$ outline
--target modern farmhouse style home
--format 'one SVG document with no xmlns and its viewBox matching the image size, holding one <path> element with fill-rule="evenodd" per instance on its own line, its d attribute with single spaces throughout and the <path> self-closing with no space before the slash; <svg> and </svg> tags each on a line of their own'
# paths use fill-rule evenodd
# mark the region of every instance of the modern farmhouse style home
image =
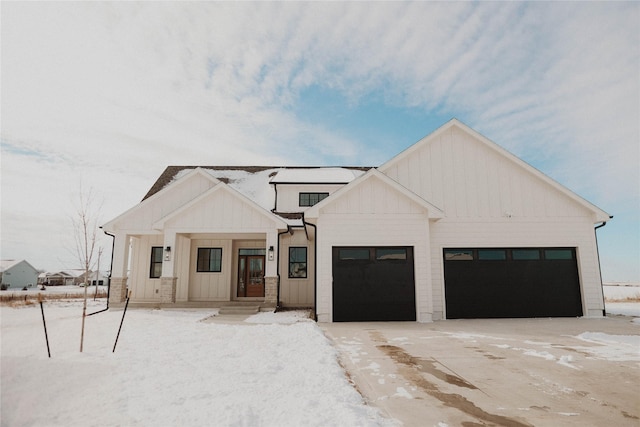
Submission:
<svg viewBox="0 0 640 427">
<path fill-rule="evenodd" d="M 140 203 L 102 227 L 114 240 L 110 303 L 122 303 L 130 291 L 130 302 L 164 306 L 201 307 L 252 303 L 262 307 L 311 307 L 320 322 L 395 320 L 427 322 L 440 319 L 467 318 L 603 316 L 604 305 L 595 230 L 611 219 L 608 214 L 455 119 L 379 167 L 272 167 L 168 166 Z"/>
</svg>

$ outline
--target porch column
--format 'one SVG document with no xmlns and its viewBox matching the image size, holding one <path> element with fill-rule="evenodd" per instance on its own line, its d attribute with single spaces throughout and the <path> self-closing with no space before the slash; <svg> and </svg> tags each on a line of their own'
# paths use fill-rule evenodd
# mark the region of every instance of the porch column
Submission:
<svg viewBox="0 0 640 427">
<path fill-rule="evenodd" d="M 161 303 L 176 303 L 176 298 L 177 278 L 174 273 L 174 268 L 176 261 L 178 251 L 176 245 L 176 232 L 171 230 L 165 230 L 164 237 L 163 259 L 161 283 L 160 291 Z"/>
<path fill-rule="evenodd" d="M 114 237 L 113 254 L 113 262 L 109 287 L 109 303 L 121 303 L 125 301 L 127 294 L 128 266 L 130 239 L 126 233 L 120 233 L 116 232 Z"/>
<path fill-rule="evenodd" d="M 271 276 L 269 277 L 265 277 L 265 303 L 275 305 L 277 302 L 277 291 L 278 277 Z"/>
<path fill-rule="evenodd" d="M 279 261 L 277 258 L 279 241 L 277 232 L 278 230 L 267 233 L 266 240 L 266 246 L 267 252 L 265 274 L 264 280 L 265 282 L 265 303 L 276 305 L 277 303 L 277 288 L 279 279 L 277 273 L 277 266 Z"/>
<path fill-rule="evenodd" d="M 161 284 L 160 295 L 161 303 L 176 303 L 176 290 L 177 278 L 173 277 L 161 277 Z"/>
</svg>

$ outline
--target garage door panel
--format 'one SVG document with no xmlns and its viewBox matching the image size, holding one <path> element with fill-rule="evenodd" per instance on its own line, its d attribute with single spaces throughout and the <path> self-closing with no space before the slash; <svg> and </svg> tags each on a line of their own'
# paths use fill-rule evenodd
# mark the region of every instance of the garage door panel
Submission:
<svg viewBox="0 0 640 427">
<path fill-rule="evenodd" d="M 532 248 L 522 249 L 506 248 L 501 250 L 505 253 L 505 260 L 480 260 L 479 255 L 484 249 L 445 249 L 445 293 L 447 318 L 495 318 L 518 317 L 562 317 L 583 315 L 575 252 L 573 248 Z M 494 249 L 486 251 L 491 255 Z"/>
<path fill-rule="evenodd" d="M 356 248 L 336 247 L 333 251 L 333 321 L 391 321 L 416 320 L 413 249 L 409 247 L 399 249 L 397 248 Z M 397 259 L 400 252 L 407 255 L 405 259 Z M 366 259 L 362 259 L 364 254 L 369 254 Z M 348 259 L 351 255 L 355 259 Z"/>
</svg>

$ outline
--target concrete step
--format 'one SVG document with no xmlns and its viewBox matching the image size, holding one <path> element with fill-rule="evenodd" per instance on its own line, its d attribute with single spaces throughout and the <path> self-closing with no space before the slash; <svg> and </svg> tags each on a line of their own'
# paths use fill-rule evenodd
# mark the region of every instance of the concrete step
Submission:
<svg viewBox="0 0 640 427">
<path fill-rule="evenodd" d="M 248 315 L 257 314 L 261 307 L 257 305 L 253 306 L 241 305 L 243 306 L 237 305 L 232 306 L 224 306 L 220 307 L 219 311 L 219 315 Z"/>
</svg>

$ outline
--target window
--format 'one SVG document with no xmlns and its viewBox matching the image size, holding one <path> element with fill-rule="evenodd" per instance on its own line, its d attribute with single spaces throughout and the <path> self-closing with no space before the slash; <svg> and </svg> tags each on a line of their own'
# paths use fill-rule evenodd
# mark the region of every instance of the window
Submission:
<svg viewBox="0 0 640 427">
<path fill-rule="evenodd" d="M 345 248 L 339 250 L 339 260 L 370 260 L 370 252 L 369 248 Z"/>
<path fill-rule="evenodd" d="M 289 278 L 307 278 L 307 247 L 289 247 Z"/>
<path fill-rule="evenodd" d="M 499 260 L 506 260 L 506 251 L 502 249 L 479 249 L 478 252 L 478 260 L 488 260 L 492 261 Z"/>
<path fill-rule="evenodd" d="M 240 249 L 239 250 L 239 254 L 240 256 L 253 255 L 265 255 L 266 253 L 266 249 L 250 249 L 242 248 Z"/>
<path fill-rule="evenodd" d="M 407 260 L 407 252 L 406 248 L 376 248 L 376 260 Z"/>
<path fill-rule="evenodd" d="M 160 278 L 162 273 L 162 267 L 163 247 L 151 247 L 150 273 L 149 278 Z"/>
<path fill-rule="evenodd" d="M 198 248 L 197 261 L 197 272 L 221 272 L 222 248 Z"/>
<path fill-rule="evenodd" d="M 324 193 L 312 193 L 300 192 L 299 195 L 299 206 L 302 207 L 309 206 L 313 206 L 319 202 L 325 199 L 329 194 L 328 192 Z"/>
<path fill-rule="evenodd" d="M 467 249 L 445 249 L 444 251 L 445 261 L 469 261 L 474 259 L 473 254 L 473 250 Z"/>
<path fill-rule="evenodd" d="M 543 252 L 545 252 L 545 259 L 550 260 L 569 260 L 573 259 L 573 251 L 570 249 L 547 249 Z"/>
<path fill-rule="evenodd" d="M 540 260 L 540 251 L 537 249 L 512 249 L 512 260 Z"/>
</svg>

